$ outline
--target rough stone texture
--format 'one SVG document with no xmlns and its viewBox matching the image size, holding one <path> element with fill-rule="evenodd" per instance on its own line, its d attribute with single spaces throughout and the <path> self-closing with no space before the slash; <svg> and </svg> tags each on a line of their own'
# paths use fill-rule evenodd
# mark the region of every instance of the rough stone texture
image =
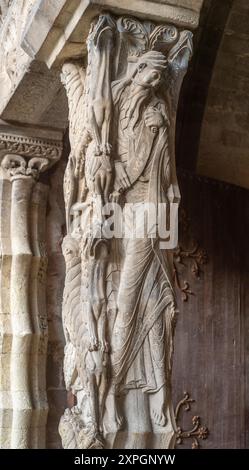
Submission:
<svg viewBox="0 0 249 470">
<path fill-rule="evenodd" d="M 39 265 L 44 268 L 46 258 L 36 245 L 37 201 L 45 200 L 40 194 L 48 192 L 47 234 L 48 252 L 47 304 L 48 318 L 47 392 L 49 407 L 47 431 L 47 447 L 56 448 L 61 446 L 57 425 L 66 405 L 66 395 L 62 372 L 64 340 L 61 321 L 61 307 L 65 268 L 60 245 L 65 232 L 65 222 L 62 192 L 62 183 L 65 166 L 64 161 L 36 184 L 37 167 L 26 163 L 38 149 L 24 150 L 19 141 L 18 158 L 5 160 L 0 182 L 1 239 L 0 306 L 0 369 L 1 447 L 44 447 L 44 428 L 47 411 L 44 377 L 45 353 L 37 354 L 37 334 L 25 328 L 23 345 L 19 341 L 19 323 L 15 320 L 16 330 L 12 328 L 11 320 L 21 310 L 26 321 L 30 319 L 28 310 L 21 307 L 27 300 L 29 287 L 35 293 Z M 197 401 L 198 410 L 210 429 L 211 435 L 206 447 L 246 447 L 248 432 L 243 422 L 248 392 L 243 368 L 248 340 L 240 335 L 246 328 L 247 319 L 244 308 L 247 298 L 244 276 L 248 269 L 243 251 L 246 242 L 237 228 L 239 221 L 248 215 L 244 204 L 246 192 L 238 196 L 234 188 L 226 198 L 226 188 L 220 192 L 212 189 L 203 190 L 203 183 L 197 185 L 190 183 L 184 185 L 185 194 L 191 194 L 189 205 L 202 231 L 202 237 L 213 261 L 205 276 L 203 290 L 198 283 L 198 295 L 187 307 L 184 303 L 176 342 L 175 401 L 187 387 Z M 86 55 L 85 41 L 91 18 L 105 5 L 112 5 L 116 14 L 127 12 L 142 18 L 149 13 L 151 18 L 162 21 L 169 19 L 181 25 L 196 26 L 202 1 L 186 0 L 110 2 L 97 1 L 88 16 L 81 18 L 83 1 L 41 1 L 41 9 L 31 11 L 32 1 L 2 1 L 0 33 L 1 54 L 0 93 L 3 118 L 25 124 L 66 129 L 68 109 L 65 92 L 60 83 L 60 69 L 48 70 L 42 59 L 52 66 L 64 59 Z M 208 87 L 216 51 L 221 46 L 216 58 L 202 129 L 198 168 L 200 173 L 248 187 L 248 38 L 248 17 L 249 9 L 247 0 L 229 0 L 225 2 L 205 0 L 205 8 L 211 7 L 207 23 L 203 20 L 197 34 L 196 49 L 200 50 L 199 64 L 193 63 L 191 79 L 195 77 L 197 84 L 188 100 L 181 101 L 182 111 L 180 121 L 184 115 L 192 129 L 196 120 L 201 128 L 202 116 L 198 112 L 203 95 L 203 84 Z M 22 229 L 13 233 L 22 212 L 27 223 L 27 212 L 34 244 L 29 252 L 18 250 L 14 255 L 10 242 L 26 244 L 25 225 L 22 220 Z M 185 133 L 179 132 L 182 148 L 181 163 L 192 158 L 195 152 L 187 151 L 191 132 L 185 129 Z M 30 359 L 40 365 L 41 376 L 31 373 L 32 393 L 27 386 L 27 357 L 30 349 Z M 5 173 L 9 170 L 19 172 L 28 178 L 26 186 L 17 179 L 11 183 Z M 17 141 L 3 138 L 0 145 L 6 155 L 6 150 L 16 153 Z M 230 231 L 230 212 L 225 213 L 228 205 L 238 219 L 226 244 L 222 243 Z M 42 228 L 38 240 L 45 244 L 45 202 L 40 216 Z M 32 317 L 35 324 L 37 318 L 36 297 L 32 295 Z M 36 139 L 46 139 L 47 129 L 37 131 Z M 29 13 L 36 15 L 23 36 Z M 30 192 L 35 185 L 38 189 L 28 205 Z M 34 275 L 27 287 L 27 272 L 29 268 Z M 16 288 L 20 280 L 23 275 L 23 292 Z M 30 393 L 34 395 L 35 411 L 30 404 Z M 197 41 L 206 32 L 206 43 Z M 29 128 L 24 135 L 25 139 L 33 133 Z M 75 405 L 70 395 L 67 406 Z M 214 368 L 209 367 L 215 357 L 217 361 Z M 36 431 L 39 418 L 41 426 L 40 433 Z M 221 211 L 224 227 L 219 226 Z M 195 140 L 195 148 L 199 146 L 199 135 Z M 18 432 L 13 431 L 13 422 L 17 424 Z M 39 388 L 35 385 L 40 379 L 43 385 Z M 224 396 L 224 403 L 220 406 L 220 396 Z M 199 368 L 206 371 L 200 378 Z M 231 11 L 227 22 L 227 12 L 230 6 Z M 187 80 L 186 89 L 188 94 L 190 84 Z M 192 120 L 187 118 L 192 108 Z M 227 23 L 223 33 L 222 22 Z M 20 367 L 24 371 L 23 376 L 19 374 Z M 25 399 L 28 407 L 22 407 Z M 33 60 L 35 55 L 41 60 Z M 21 347 L 23 355 L 18 355 Z M 226 376 L 223 370 L 230 371 Z"/>
<path fill-rule="evenodd" d="M 141 18 L 154 20 L 159 22 L 163 20 L 177 25 L 183 27 L 194 29 L 198 26 L 199 15 L 203 0 L 185 0 L 174 2 L 165 0 L 122 0 L 122 4 L 119 0 L 88 0 L 81 2 L 78 0 L 58 0 L 54 3 L 44 0 L 41 4 L 34 17 L 32 23 L 27 31 L 22 43 L 24 48 L 30 56 L 43 60 L 50 66 L 63 60 L 74 57 L 78 57 L 86 52 L 85 42 L 92 19 L 102 11 L 110 10 L 113 13 L 119 14 L 134 15 Z M 36 33 L 38 27 L 40 31 L 40 38 Z"/>
<path fill-rule="evenodd" d="M 0 92 L 0 113 L 4 109 L 7 103 L 14 91 L 16 87 L 27 71 L 31 62 L 31 59 L 21 46 L 21 39 L 29 19 L 32 8 L 36 1 L 36 0 L 14 0 L 10 2 L 3 2 L 5 7 L 4 9 L 3 21 L 0 21 L 0 45 L 1 49 L 0 56 L 0 79 L 1 83 Z"/>
<path fill-rule="evenodd" d="M 235 0 L 231 3 L 231 8 L 216 61 L 209 90 L 205 112 L 202 124 L 202 129 L 199 147 L 199 155 L 197 167 L 197 171 L 201 174 L 249 188 L 249 173 L 248 158 L 249 136 L 248 122 L 249 116 L 248 111 L 249 103 L 248 99 L 249 93 L 249 57 L 248 53 L 249 29 L 249 4 L 245 1 Z"/>
<path fill-rule="evenodd" d="M 41 174 L 60 158 L 62 150 L 61 141 L 49 139 L 49 131 L 21 128 L 0 124 L 0 155 L 1 167 L 0 171 L 1 193 L 1 286 L 0 341 L 1 345 L 0 356 L 0 448 L 45 448 L 47 415 L 48 411 L 46 385 L 47 340 L 48 336 L 46 300 L 46 276 L 47 264 L 46 241 L 46 214 L 48 186 L 38 180 Z"/>
<path fill-rule="evenodd" d="M 49 194 L 47 218 L 46 222 L 47 226 L 48 271 L 47 274 L 47 301 L 48 323 L 48 346 L 47 369 L 47 389 L 49 412 L 48 411 L 47 434 L 46 438 L 47 444 L 47 448 L 61 448 L 61 440 L 58 431 L 59 420 L 66 406 L 67 400 L 63 374 L 63 361 L 65 340 L 62 325 L 61 310 L 63 294 L 65 274 L 65 264 L 61 249 L 61 245 L 65 231 L 65 211 L 63 193 L 63 181 L 66 163 L 63 158 L 57 165 L 53 172 L 49 175 Z"/>
<path fill-rule="evenodd" d="M 23 124 L 42 126 L 48 128 L 65 130 L 68 124 L 67 115 L 68 117 L 68 106 L 65 92 L 60 80 L 60 70 L 48 70 L 45 64 L 37 61 L 33 61 L 29 69 L 29 73 L 24 76 L 23 79 L 17 87 L 15 93 L 6 105 L 1 118 L 6 121 L 14 121 Z"/>
<path fill-rule="evenodd" d="M 1 300 L 2 304 L 1 331 L 2 354 L 1 361 L 1 447 L 22 448 L 45 447 L 45 429 L 47 417 L 47 391 L 50 408 L 47 442 L 48 447 L 59 447 L 58 436 L 55 427 L 65 403 L 64 385 L 61 373 L 61 362 L 63 350 L 63 338 L 60 313 L 62 287 L 64 280 L 64 268 L 60 245 L 64 225 L 63 208 L 60 204 L 60 191 L 63 166 L 57 168 L 57 173 L 51 174 L 51 181 L 44 176 L 38 184 L 39 175 L 51 167 L 60 157 L 61 148 L 57 141 L 57 134 L 46 129 L 14 128 L 2 123 L 0 131 L 2 202 L 1 210 L 7 223 L 1 227 L 2 239 Z M 86 6 L 86 22 L 81 22 L 85 2 L 74 1 L 66 2 L 37 2 L 33 0 L 14 1 L 6 3 L 2 2 L 0 33 L 1 55 L 1 115 L 3 119 L 30 125 L 38 124 L 64 129 L 66 124 L 67 105 L 59 81 L 59 70 L 48 71 L 45 65 L 33 60 L 36 41 L 41 39 L 40 46 L 48 35 L 49 42 L 46 46 L 49 57 L 47 63 L 51 64 L 58 51 L 56 34 L 63 28 L 65 38 L 66 56 L 72 57 L 80 51 L 76 46 L 73 51 L 69 39 L 74 41 L 78 33 L 82 47 L 86 38 L 81 30 L 95 14 L 107 6 L 113 7 L 116 12 L 120 11 L 120 2 L 89 2 Z M 162 17 L 173 20 L 179 25 L 189 24 L 193 27 L 197 26 L 199 2 L 187 3 L 187 8 L 182 8 L 184 2 L 178 2 L 177 7 L 163 2 L 136 2 L 123 2 L 121 10 L 130 13 L 135 9 L 140 16 L 151 16 L 155 19 Z M 172 37 L 167 37 L 168 31 L 176 34 L 176 29 L 161 30 L 163 40 L 170 42 Z M 45 236 L 46 222 L 47 227 L 48 254 L 47 256 Z M 46 221 L 47 197 L 49 197 L 49 213 Z M 49 277 L 46 285 L 47 262 L 49 262 Z M 53 23 L 58 16 L 61 24 L 56 23 L 53 30 Z M 47 388 L 45 378 L 46 358 L 47 362 Z M 37 47 L 38 57 L 45 59 Z M 76 36 L 71 38 L 70 30 L 75 32 Z M 46 183 L 50 183 L 50 194 Z M 49 337 L 48 355 L 47 350 L 48 333 Z M 157 36 L 152 44 L 157 44 Z M 59 14 L 63 5 L 65 9 Z M 8 360 L 4 362 L 5 354 Z"/>
<path fill-rule="evenodd" d="M 0 45 L 3 52 L 0 56 L 1 69 L 0 110 L 3 119 L 24 123 L 48 126 L 64 129 L 67 121 L 67 106 L 64 92 L 59 79 L 61 62 L 67 58 L 79 57 L 86 54 L 86 39 L 91 20 L 103 9 L 110 8 L 117 13 L 121 11 L 127 14 L 135 13 L 146 18 L 153 18 L 158 21 L 166 20 L 193 28 L 197 27 L 199 14 L 203 0 L 183 0 L 178 2 L 166 1 L 130 1 L 122 2 L 122 10 L 119 1 L 112 1 L 82 2 L 78 0 L 57 0 L 52 2 L 48 0 L 14 0 L 6 16 L 4 25 L 0 26 Z M 47 62 L 50 66 L 54 61 L 59 64 L 59 68 L 49 72 L 43 61 Z M 18 17 L 22 17 L 22 21 L 16 24 Z M 12 26 L 8 33 L 8 25 Z"/>
<path fill-rule="evenodd" d="M 115 13 L 137 14 L 146 18 L 151 18 L 158 21 L 162 19 L 170 21 L 183 26 L 187 26 L 193 29 L 197 27 L 200 9 L 204 0 L 183 0 L 174 5 L 169 1 L 125 0 L 122 4 L 122 9 L 120 2 L 116 0 L 109 0 L 105 2 L 101 0 L 92 1 L 68 0 L 14 0 L 10 2 L 3 0 L 0 15 L 0 44 L 1 48 L 0 59 L 1 70 L 0 75 L 1 80 L 0 99 L 0 113 L 4 111 L 13 94 L 23 96 L 23 86 L 19 87 L 23 78 L 27 81 L 26 75 L 35 57 L 51 65 L 66 58 L 77 57 L 86 51 L 85 43 L 87 31 L 94 16 L 104 9 L 110 9 Z M 43 95 L 41 86 L 34 84 L 27 86 L 34 86 L 34 103 L 38 94 Z M 3 118 L 15 120 L 14 117 L 5 117 Z"/>
<path fill-rule="evenodd" d="M 205 0 L 201 12 L 199 26 L 194 35 L 194 55 L 190 63 L 188 73 L 184 81 L 180 95 L 177 120 L 176 150 L 177 164 L 181 167 L 195 172 L 198 158 L 199 144 L 202 124 L 209 88 L 216 59 L 231 6 L 231 0 L 219 2 L 216 0 Z"/>
<path fill-rule="evenodd" d="M 134 208 L 139 204 L 143 212 L 150 203 L 157 214 L 163 202 L 167 204 L 168 210 L 178 209 L 180 198 L 176 174 L 174 149 L 176 112 L 179 92 L 192 52 L 192 33 L 187 30 L 182 31 L 173 25 L 143 22 L 131 17 L 114 17 L 106 12 L 95 19 L 88 36 L 88 64 L 85 68 L 81 62 L 66 62 L 62 69 L 62 80 L 66 88 L 69 105 L 69 134 L 71 149 L 65 174 L 64 188 L 67 234 L 62 244 L 66 263 L 66 274 L 62 313 L 66 341 L 64 367 L 66 388 L 75 398 L 75 405 L 66 409 L 61 419 L 59 429 L 64 448 L 78 449 L 93 448 L 171 448 L 174 444 L 176 431 L 171 394 L 171 369 L 176 308 L 172 279 L 172 254 L 170 249 L 175 248 L 175 227 L 170 213 L 170 237 L 169 242 L 157 230 L 153 237 L 146 231 L 143 236 L 133 233 L 129 235 L 114 233 L 114 238 L 108 236 L 105 230 L 107 220 L 103 211 L 110 200 L 122 210 L 128 202 Z"/>
</svg>

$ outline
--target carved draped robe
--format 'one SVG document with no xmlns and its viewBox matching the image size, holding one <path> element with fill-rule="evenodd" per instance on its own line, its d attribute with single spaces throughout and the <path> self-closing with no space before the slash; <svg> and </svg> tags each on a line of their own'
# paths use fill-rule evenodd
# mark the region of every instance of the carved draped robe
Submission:
<svg viewBox="0 0 249 470">
<path fill-rule="evenodd" d="M 171 25 L 158 25 L 129 18 L 113 18 L 108 15 L 101 15 L 90 31 L 88 44 L 89 58 L 85 86 L 80 64 L 64 64 L 64 79 L 69 99 L 71 152 L 65 179 L 65 197 L 69 232 L 63 244 L 67 270 L 63 306 L 63 321 L 67 342 L 64 365 L 67 387 L 76 397 L 77 403 L 72 409 L 67 409 L 61 419 L 60 430 L 64 448 L 170 448 L 174 439 L 175 429 L 170 387 L 171 366 L 175 312 L 175 303 L 171 280 L 171 256 L 169 251 L 160 251 L 160 236 L 139 238 L 106 239 L 107 256 L 100 259 L 86 248 L 98 239 L 94 230 L 108 226 L 108 220 L 99 213 L 99 207 L 111 197 L 116 197 L 123 164 L 130 181 L 130 187 L 121 194 L 121 203 L 153 204 L 157 207 L 168 200 L 167 195 L 177 201 L 177 188 L 174 157 L 174 139 L 176 108 L 179 89 L 191 50 L 191 33 L 179 30 Z M 111 30 L 114 34 L 113 48 L 111 52 L 109 40 L 105 43 L 103 32 L 109 37 Z M 151 128 L 146 125 L 149 108 L 155 112 L 155 122 L 149 118 Z M 110 172 L 114 180 L 114 188 L 105 181 L 111 181 Z M 101 202 L 94 207 L 98 195 L 102 196 Z M 101 68 L 103 56 L 107 65 Z M 163 89 L 167 80 L 167 90 Z"/>
<path fill-rule="evenodd" d="M 165 403 L 157 404 L 166 411 L 167 392 L 166 388 L 171 368 L 172 346 L 175 309 L 174 295 L 171 286 L 170 256 L 159 249 L 159 238 L 147 238 L 122 240 L 118 248 L 115 241 L 118 261 L 121 270 L 119 287 L 117 294 L 117 315 L 114 327 L 112 361 L 114 380 L 118 390 L 140 389 L 145 393 L 154 394 L 163 388 L 165 389 Z M 122 86 L 122 81 L 113 84 L 113 94 L 118 123 L 118 130 L 116 138 L 115 158 L 123 162 L 132 185 L 124 194 L 124 202 L 140 204 L 148 202 L 156 204 L 167 201 L 167 191 L 171 183 L 170 164 L 170 155 L 168 149 L 168 120 L 165 102 L 153 91 L 141 93 L 141 103 L 139 99 L 132 116 L 129 116 L 131 88 L 131 84 Z M 164 126 L 159 129 L 153 129 L 146 127 L 144 117 L 147 109 L 152 107 L 160 111 L 164 118 Z"/>
</svg>

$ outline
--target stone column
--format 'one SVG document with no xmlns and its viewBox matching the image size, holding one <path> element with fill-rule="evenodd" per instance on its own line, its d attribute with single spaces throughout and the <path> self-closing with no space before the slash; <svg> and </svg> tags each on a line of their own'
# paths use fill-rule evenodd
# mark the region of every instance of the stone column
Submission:
<svg viewBox="0 0 249 470">
<path fill-rule="evenodd" d="M 36 114 L 37 98 L 41 93 L 36 66 L 44 61 L 48 67 L 62 66 L 62 76 L 68 97 L 69 113 L 69 133 L 71 149 L 65 176 L 65 196 L 67 232 L 63 245 L 66 267 L 65 287 L 62 314 L 66 342 L 64 366 L 65 383 L 71 400 L 60 421 L 60 432 L 64 448 L 169 448 L 175 444 L 176 430 L 171 393 L 171 374 L 176 307 L 171 274 L 172 249 L 177 240 L 175 232 L 170 232 L 170 244 L 166 235 L 159 234 L 157 221 L 149 220 L 156 229 L 154 240 L 148 233 L 139 240 L 126 237 L 109 240 L 106 230 L 107 215 L 101 209 L 108 202 L 119 204 L 121 209 L 127 204 L 153 206 L 151 213 L 160 214 L 161 203 L 167 204 L 166 218 L 177 225 L 176 208 L 180 201 L 175 162 L 175 126 L 179 93 L 192 51 L 192 32 L 197 26 L 203 0 L 91 0 L 78 1 L 13 0 L 0 40 L 3 51 L 1 59 L 4 80 L 2 105 L 0 110 L 4 119 L 23 122 L 20 113 L 24 106 L 27 111 L 26 122 L 44 122 L 44 111 Z M 43 226 L 46 191 L 42 183 L 37 183 L 40 173 L 59 157 L 56 146 L 41 139 L 28 140 L 19 136 L 3 135 L 1 140 L 3 179 L 1 187 L 3 223 L 1 227 L 2 242 L 1 305 L 2 378 L 0 402 L 1 410 L 2 447 L 38 447 L 44 445 L 44 424 L 46 417 L 45 377 L 46 333 L 45 295 L 42 282 L 46 261 L 43 248 Z M 30 107 L 23 91 L 28 82 L 31 86 Z M 20 28 L 20 3 L 26 4 L 21 16 L 27 19 Z M 31 63 L 34 68 L 34 80 L 26 73 Z M 14 32 L 15 40 L 5 41 L 10 32 Z"/>
<path fill-rule="evenodd" d="M 171 392 L 171 375 L 176 307 L 172 276 L 172 250 L 177 244 L 177 211 L 180 199 L 176 173 L 174 145 L 177 106 L 180 88 L 192 54 L 192 32 L 167 22 L 159 23 L 105 12 L 94 18 L 87 40 L 88 62 L 86 67 L 79 61 L 66 61 L 62 68 L 62 80 L 67 92 L 69 107 L 69 133 L 71 148 L 64 182 L 67 234 L 62 245 L 66 263 L 66 274 L 62 314 L 66 341 L 64 367 L 66 388 L 73 398 L 61 419 L 59 429 L 64 448 L 170 448 L 174 446 L 176 429 Z M 118 215 L 129 206 L 136 214 L 143 235 L 128 221 L 130 233 L 120 232 L 122 220 Z M 116 217 L 119 233 L 108 230 Z M 161 220 L 163 207 L 165 211 L 164 227 Z M 112 210 L 115 216 L 108 221 L 108 216 Z M 164 233 L 170 225 L 169 238 Z"/>
<path fill-rule="evenodd" d="M 46 311 L 46 270 L 47 264 L 45 230 L 46 210 L 48 186 L 38 180 L 41 174 L 60 158 L 61 148 L 59 141 L 52 141 L 30 137 L 26 129 L 23 135 L 17 135 L 12 129 L 12 133 L 0 133 L 1 180 L 1 260 L 2 264 L 0 294 L 1 303 L 0 318 L 1 367 L 0 388 L 0 448 L 44 448 L 46 423 L 48 407 L 46 393 L 47 318 Z"/>
</svg>

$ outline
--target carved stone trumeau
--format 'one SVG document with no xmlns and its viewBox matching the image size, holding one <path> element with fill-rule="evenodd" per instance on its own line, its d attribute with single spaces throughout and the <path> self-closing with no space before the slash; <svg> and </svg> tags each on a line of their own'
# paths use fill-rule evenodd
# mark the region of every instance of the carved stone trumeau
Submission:
<svg viewBox="0 0 249 470">
<path fill-rule="evenodd" d="M 66 62 L 63 67 L 62 79 L 68 94 L 71 150 L 64 182 L 67 226 L 67 234 L 62 244 L 66 263 L 66 275 L 63 306 L 63 318 L 66 341 L 64 367 L 66 387 L 75 397 L 75 406 L 66 410 L 61 420 L 59 429 L 64 447 L 81 449 L 109 447 L 130 448 L 168 448 L 174 444 L 176 429 L 171 398 L 171 369 L 176 308 L 172 280 L 172 251 L 161 249 L 161 237 L 156 229 L 155 237 L 149 234 L 139 237 L 123 235 L 110 237 L 106 227 L 107 215 L 103 209 L 110 201 L 120 207 L 149 205 L 158 208 L 164 202 L 169 208 L 180 201 L 175 166 L 174 146 L 176 110 L 180 87 L 192 52 L 192 33 L 169 24 L 159 25 L 129 17 L 114 17 L 107 13 L 98 17 L 91 27 L 88 38 L 88 67 L 76 61 Z"/>
</svg>

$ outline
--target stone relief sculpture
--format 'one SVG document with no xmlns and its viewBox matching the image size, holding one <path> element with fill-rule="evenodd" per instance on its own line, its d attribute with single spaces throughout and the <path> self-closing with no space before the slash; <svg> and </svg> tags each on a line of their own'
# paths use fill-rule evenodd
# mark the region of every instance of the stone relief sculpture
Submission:
<svg viewBox="0 0 249 470">
<path fill-rule="evenodd" d="M 110 447 L 139 448 L 145 447 L 166 448 L 173 444 L 176 429 L 171 401 L 171 368 L 176 307 L 171 279 L 172 275 L 171 252 L 160 249 L 160 236 L 126 237 L 109 238 L 103 209 L 108 202 L 117 203 L 123 208 L 128 204 L 139 206 L 149 203 L 157 207 L 162 203 L 179 203 L 180 199 L 175 167 L 174 139 L 177 102 L 180 88 L 192 51 L 192 32 L 178 30 L 174 25 L 159 25 L 126 17 L 117 18 L 105 13 L 93 23 L 88 38 L 88 64 L 68 62 L 63 65 L 62 78 L 68 95 L 71 151 L 66 172 L 64 185 L 67 223 L 67 234 L 63 242 L 63 249 L 66 265 L 66 275 L 63 305 L 63 320 L 66 340 L 64 370 L 67 390 L 75 396 L 75 407 L 67 409 L 61 419 L 59 429 L 64 447 L 81 449 Z"/>
</svg>

